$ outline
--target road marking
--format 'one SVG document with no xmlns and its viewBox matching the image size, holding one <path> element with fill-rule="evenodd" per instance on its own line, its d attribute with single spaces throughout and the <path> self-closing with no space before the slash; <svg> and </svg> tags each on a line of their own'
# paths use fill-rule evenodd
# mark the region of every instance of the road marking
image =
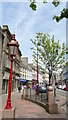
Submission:
<svg viewBox="0 0 68 120">
<path fill-rule="evenodd" d="M 66 98 L 66 96 L 56 95 L 64 98 Z"/>
</svg>

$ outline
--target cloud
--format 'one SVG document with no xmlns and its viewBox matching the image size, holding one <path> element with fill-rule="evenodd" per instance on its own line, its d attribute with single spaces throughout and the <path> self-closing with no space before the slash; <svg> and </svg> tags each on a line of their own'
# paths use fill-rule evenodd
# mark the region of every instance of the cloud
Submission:
<svg viewBox="0 0 68 120">
<path fill-rule="evenodd" d="M 19 0 L 21 1 L 17 0 L 0 0 L 3 2 L 29 2 L 29 0 Z M 43 3 L 43 0 L 36 0 L 36 2 Z M 67 2 L 67 0 L 60 0 L 60 2 Z M 48 2 L 52 2 L 54 0 L 46 0 Z M 45 1 L 45 0 L 44 0 L 44 1 Z"/>
<path fill-rule="evenodd" d="M 5 24 L 7 24 L 8 25 L 11 32 L 12 33 L 16 33 L 16 38 L 18 41 L 20 45 L 20 49 L 22 52 L 23 56 L 28 56 L 30 61 L 32 60 L 32 53 L 30 49 L 31 45 L 32 47 L 32 42 L 31 44 L 30 39 L 33 39 L 35 35 L 36 32 L 41 32 L 45 33 L 45 32 L 50 34 L 51 36 L 54 35 L 56 40 L 60 39 L 61 40 L 60 42 L 61 44 L 63 40 L 64 41 L 66 36 L 64 35 L 66 35 L 65 20 L 60 21 L 62 22 L 57 23 L 52 19 L 54 14 L 57 14 L 58 15 L 62 9 L 63 8 L 65 7 L 65 3 L 61 3 L 61 5 L 56 8 L 50 3 L 47 4 L 37 3 L 38 7 L 37 5 L 37 11 L 32 11 L 32 10 L 29 6 L 29 2 L 4 2 L 2 5 L 2 25 Z"/>
</svg>

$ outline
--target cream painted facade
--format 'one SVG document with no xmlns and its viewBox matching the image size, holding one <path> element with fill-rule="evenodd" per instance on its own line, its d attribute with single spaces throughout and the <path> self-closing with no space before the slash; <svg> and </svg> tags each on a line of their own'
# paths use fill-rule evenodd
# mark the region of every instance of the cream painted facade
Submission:
<svg viewBox="0 0 68 120">
<path fill-rule="evenodd" d="M 26 66 L 23 64 L 21 64 L 21 66 L 20 77 L 23 79 L 27 79 L 27 66 Z"/>
<path fill-rule="evenodd" d="M 50 83 L 49 82 L 49 75 L 46 71 L 45 74 L 43 71 L 43 74 L 42 74 L 44 82 Z"/>
<path fill-rule="evenodd" d="M 21 60 L 21 67 L 20 76 L 22 79 L 26 79 L 28 82 L 32 84 L 32 82 L 33 80 L 36 84 L 37 82 L 37 66 L 33 66 L 32 62 L 30 65 L 28 62 L 28 57 L 23 57 Z M 41 73 L 40 68 L 38 74 L 38 79 L 39 83 L 42 82 L 43 79 L 42 75 L 42 71 Z M 25 76 L 26 76 L 26 77 L 25 78 Z"/>
<path fill-rule="evenodd" d="M 21 64 L 20 77 L 21 79 L 29 81 L 27 82 L 30 83 L 32 82 L 32 68 L 29 66 L 28 61 L 28 57 L 25 57 L 21 58 Z"/>
</svg>

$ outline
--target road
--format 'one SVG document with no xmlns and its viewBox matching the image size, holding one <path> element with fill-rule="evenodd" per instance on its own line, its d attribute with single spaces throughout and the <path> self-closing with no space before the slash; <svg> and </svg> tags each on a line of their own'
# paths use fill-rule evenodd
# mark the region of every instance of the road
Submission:
<svg viewBox="0 0 68 120">
<path fill-rule="evenodd" d="M 66 113 L 68 117 L 68 104 L 67 106 L 68 102 L 68 96 L 67 98 L 68 94 L 68 90 L 67 92 L 63 90 L 59 89 L 56 89 L 56 97 L 57 95 L 59 99 L 60 96 L 61 102 L 60 100 L 59 105 Z"/>
<path fill-rule="evenodd" d="M 60 89 L 56 89 L 56 91 L 57 95 L 61 96 L 65 98 L 66 98 L 66 91 Z"/>
</svg>

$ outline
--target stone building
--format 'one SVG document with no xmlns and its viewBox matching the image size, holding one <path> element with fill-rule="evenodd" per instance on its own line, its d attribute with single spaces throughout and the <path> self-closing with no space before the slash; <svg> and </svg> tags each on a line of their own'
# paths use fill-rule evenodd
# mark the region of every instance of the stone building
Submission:
<svg viewBox="0 0 68 120">
<path fill-rule="evenodd" d="M 0 96 L 2 93 L 2 77 L 3 79 L 2 72 L 2 55 L 3 43 L 4 37 L 1 26 L 0 29 Z"/>
<path fill-rule="evenodd" d="M 9 77 L 10 69 L 11 61 L 11 57 L 9 55 L 8 46 L 7 45 L 12 39 L 12 34 L 11 34 L 7 25 L 3 25 L 2 32 L 4 37 L 2 39 L 2 62 L 1 60 L 2 64 L 2 78 L 3 76 L 2 83 L 2 93 L 7 93 L 8 91 Z M 12 91 L 16 90 L 19 84 L 20 74 L 20 66 L 21 56 L 21 52 L 19 48 L 18 47 L 17 56 L 13 58 L 13 62 L 12 77 Z"/>
</svg>

